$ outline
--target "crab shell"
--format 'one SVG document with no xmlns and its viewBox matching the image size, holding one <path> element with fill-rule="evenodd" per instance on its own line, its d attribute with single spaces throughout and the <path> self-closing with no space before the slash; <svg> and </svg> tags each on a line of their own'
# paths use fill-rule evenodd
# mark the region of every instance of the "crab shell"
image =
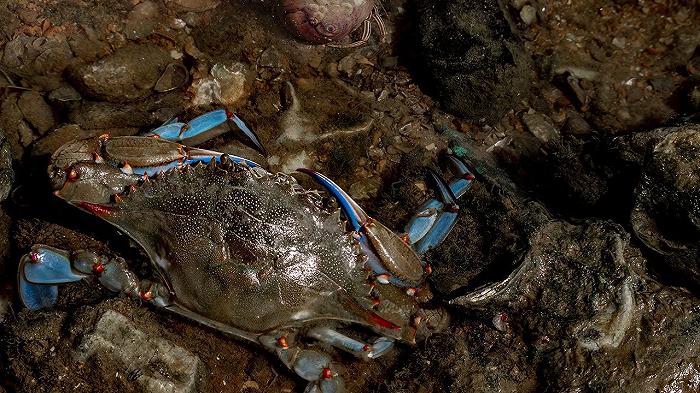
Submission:
<svg viewBox="0 0 700 393">
<path fill-rule="evenodd" d="M 361 26 L 370 16 L 375 4 L 375 0 L 282 0 L 281 5 L 284 10 L 286 19 L 292 30 L 299 36 L 308 42 L 320 44 L 337 41 L 347 36 Z"/>
<path fill-rule="evenodd" d="M 141 149 L 168 151 L 165 147 L 178 144 L 154 138 L 118 137 L 107 140 L 93 139 L 70 143 L 54 154 L 49 172 L 59 197 L 89 213 L 98 216 L 126 233 L 146 251 L 161 279 L 175 297 L 177 305 L 197 315 L 252 334 L 323 320 L 334 320 L 369 326 L 387 336 L 412 341 L 416 334 L 414 319 L 421 307 L 415 296 L 407 294 L 405 288 L 380 284 L 367 265 L 367 255 L 354 235 L 347 231 L 337 208 L 327 210 L 318 194 L 304 190 L 290 175 L 277 174 L 235 163 L 222 157 L 222 162 L 174 168 L 151 179 L 125 173 L 109 163 Z M 422 269 L 414 253 L 394 234 L 378 222 L 373 221 L 366 226 L 382 243 L 381 248 L 391 254 L 389 258 L 409 267 L 417 264 L 416 284 L 424 295 L 430 294 L 420 274 Z"/>
</svg>

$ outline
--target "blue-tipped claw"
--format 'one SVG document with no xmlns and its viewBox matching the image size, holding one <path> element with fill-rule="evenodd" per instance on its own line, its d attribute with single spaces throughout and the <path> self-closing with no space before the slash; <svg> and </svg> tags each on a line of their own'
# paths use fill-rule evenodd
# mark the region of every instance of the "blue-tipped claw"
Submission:
<svg viewBox="0 0 700 393">
<path fill-rule="evenodd" d="M 53 285 L 79 281 L 85 277 L 85 275 L 74 272 L 72 268 L 68 253 L 65 251 L 46 246 L 35 246 L 30 253 L 24 255 L 20 263 L 22 267 L 22 273 L 27 282 L 34 284 L 49 284 Z"/>
<path fill-rule="evenodd" d="M 410 244 L 412 244 L 416 253 L 420 255 L 437 246 L 445 239 L 456 223 L 458 210 L 457 199 L 466 193 L 473 183 L 474 177 L 465 164 L 455 157 L 449 155 L 448 159 L 456 175 L 456 179 L 449 184 L 437 173 L 431 170 L 430 174 L 438 197 L 427 202 L 421 208 L 419 213 L 410 220 L 405 229 Z"/>
<path fill-rule="evenodd" d="M 436 199 L 432 199 L 423 206 L 420 212 L 413 216 L 412 218 L 406 226 L 406 234 L 408 235 L 409 243 L 413 244 L 424 237 L 433 226 L 434 226 L 440 211 L 444 205 Z"/>
<path fill-rule="evenodd" d="M 51 307 L 56 303 L 58 295 L 58 290 L 57 286 L 51 285 L 42 285 L 29 283 L 22 277 L 20 272 L 18 281 L 20 300 L 25 307 L 33 311 Z"/>
<path fill-rule="evenodd" d="M 473 183 L 475 177 L 468 168 L 462 161 L 455 157 L 450 155 L 448 159 L 450 163 L 454 168 L 457 173 L 457 179 L 450 183 L 450 188 L 453 194 L 456 198 L 460 198 L 462 196 L 466 193 Z"/>
<path fill-rule="evenodd" d="M 445 211 L 440 214 L 434 225 L 428 233 L 414 245 L 415 252 L 420 255 L 426 252 L 442 243 L 454 226 L 458 217 L 457 211 L 451 212 Z"/>
<path fill-rule="evenodd" d="M 296 170 L 312 177 L 326 189 L 338 202 L 344 214 L 355 231 L 360 232 L 367 221 L 368 217 L 362 208 L 343 190 L 335 183 L 324 175 L 310 169 L 300 168 Z"/>
<path fill-rule="evenodd" d="M 182 131 L 186 124 L 184 123 L 177 122 L 165 124 L 151 131 L 147 136 L 157 136 L 167 140 L 174 141 L 181 141 Z"/>
<path fill-rule="evenodd" d="M 394 345 L 394 340 L 385 337 L 381 337 L 375 341 L 371 347 L 371 351 L 368 358 L 375 359 L 383 355 L 389 351 Z"/>
<path fill-rule="evenodd" d="M 238 116 L 229 112 L 230 118 L 243 133 L 256 147 L 262 155 L 268 155 L 266 150 L 260 141 L 256 133 L 249 128 Z"/>
<path fill-rule="evenodd" d="M 227 111 L 223 109 L 219 109 L 206 113 L 195 118 L 188 123 L 174 122 L 171 121 L 159 127 L 152 131 L 146 135 L 153 136 L 158 136 L 167 140 L 181 143 L 192 146 L 202 143 L 219 135 L 229 130 L 221 126 L 231 120 L 236 126 L 255 146 L 263 155 L 266 155 L 266 151 L 258 137 L 236 114 Z"/>
<path fill-rule="evenodd" d="M 38 245 L 33 247 L 31 251 L 22 257 L 18 269 L 18 283 L 20 299 L 24 306 L 31 310 L 37 310 L 53 306 L 56 302 L 58 294 L 58 288 L 55 284 L 62 284 L 81 280 L 85 275 L 73 271 L 68 253 L 52 247 Z"/>
</svg>

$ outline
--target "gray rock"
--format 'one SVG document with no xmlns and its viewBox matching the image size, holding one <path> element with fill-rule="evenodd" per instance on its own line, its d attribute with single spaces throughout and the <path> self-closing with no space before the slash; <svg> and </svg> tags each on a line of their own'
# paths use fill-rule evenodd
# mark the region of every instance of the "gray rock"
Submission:
<svg viewBox="0 0 700 393">
<path fill-rule="evenodd" d="M 21 94 L 18 101 L 18 105 L 20 110 L 24 116 L 25 120 L 41 135 L 43 135 L 51 129 L 55 123 L 53 112 L 51 107 L 47 104 L 42 95 L 34 91 L 28 91 Z"/>
<path fill-rule="evenodd" d="M 212 66 L 210 74 L 196 82 L 193 87 L 195 94 L 192 103 L 196 106 L 222 105 L 228 107 L 234 106 L 244 101 L 248 98 L 250 91 L 250 84 L 254 76 L 246 64 L 235 62 L 237 63 L 218 63 Z"/>
<path fill-rule="evenodd" d="M 132 40 L 146 37 L 152 33 L 156 25 L 160 11 L 158 5 L 151 1 L 145 1 L 136 5 L 129 14 L 125 22 L 124 31 L 127 38 Z"/>
<path fill-rule="evenodd" d="M 407 51 L 414 54 L 425 89 L 439 100 L 446 110 L 473 120 L 485 119 L 489 122 L 495 122 L 516 105 L 527 93 L 529 82 L 529 61 L 516 37 L 512 32 L 508 21 L 496 2 L 489 1 L 451 0 L 438 0 L 417 5 L 416 39 L 408 38 Z"/>
<path fill-rule="evenodd" d="M 171 0 L 165 3 L 177 10 L 182 11 L 189 11 L 200 12 L 212 9 L 216 7 L 220 4 L 220 0 Z"/>
<path fill-rule="evenodd" d="M 64 85 L 52 90 L 47 97 L 50 102 L 55 104 L 60 105 L 67 103 L 76 101 L 80 101 L 82 98 L 80 94 L 76 89 L 69 85 Z"/>
<path fill-rule="evenodd" d="M 48 38 L 43 37 L 37 38 L 24 35 L 13 32 L 10 36 L 16 35 L 11 41 L 6 44 L 5 49 L 2 55 L 2 64 L 8 69 L 20 72 L 25 75 L 27 79 L 40 81 L 43 76 L 50 75 L 57 75 L 61 73 L 70 65 L 74 58 L 73 53 L 65 37 L 59 36 Z"/>
<path fill-rule="evenodd" d="M 100 100 L 115 102 L 131 101 L 150 95 L 152 90 L 168 63 L 172 60 L 167 50 L 155 45 L 145 44 L 143 45 L 132 45 L 119 49 L 110 55 L 94 63 L 77 67 L 72 70 L 71 75 L 75 85 L 83 95 Z"/>
<path fill-rule="evenodd" d="M 96 135 L 98 133 L 104 133 L 96 129 L 94 133 L 81 129 L 78 125 L 72 124 L 59 127 L 44 137 L 38 140 L 32 147 L 32 157 L 49 156 L 65 143 L 75 139 L 81 139 Z"/>
<path fill-rule="evenodd" d="M 452 303 L 465 306 L 485 320 L 493 321 L 491 327 L 485 326 L 474 332 L 467 329 L 455 332 L 466 337 L 489 337 L 499 330 L 501 339 L 496 342 L 515 343 L 501 352 L 497 345 L 469 354 L 473 366 L 459 369 L 460 374 L 445 361 L 462 356 L 463 346 L 448 348 L 446 354 L 430 359 L 434 370 L 445 370 L 434 377 L 435 383 L 450 382 L 451 391 L 498 391 L 493 380 L 516 380 L 524 368 L 534 367 L 538 370 L 536 383 L 514 391 L 590 391 L 621 392 L 693 391 L 693 385 L 700 375 L 700 348 L 693 344 L 700 339 L 700 301 L 685 291 L 661 286 L 645 273 L 645 262 L 639 251 L 629 245 L 630 236 L 618 225 L 602 222 L 593 222 L 577 225 L 556 221 L 544 226 L 533 235 L 519 267 L 505 280 L 455 299 Z M 511 364 L 518 359 L 526 359 L 498 373 L 497 378 L 484 380 L 484 386 L 472 385 L 471 373 L 479 373 L 482 365 L 507 362 Z"/>
<path fill-rule="evenodd" d="M 554 125 L 552 121 L 545 115 L 537 113 L 533 113 L 531 114 L 527 113 L 523 115 L 523 121 L 530 132 L 539 140 L 544 143 L 546 143 L 559 138 L 560 136 L 558 129 Z"/>
<path fill-rule="evenodd" d="M 530 5 L 525 5 L 520 11 L 520 17 L 523 22 L 524 23 L 529 26 L 530 25 L 534 23 L 537 19 L 537 15 L 536 11 L 534 7 Z"/>
<path fill-rule="evenodd" d="M 586 120 L 577 112 L 569 109 L 566 113 L 566 122 L 565 127 L 563 131 L 575 135 L 586 135 L 591 134 L 592 130 L 590 126 Z"/>
<path fill-rule="evenodd" d="M 0 202 L 4 201 L 8 197 L 13 185 L 14 179 L 14 172 L 12 166 L 12 156 L 10 146 L 1 129 L 0 130 Z"/>
<path fill-rule="evenodd" d="M 160 337 L 150 337 L 123 315 L 109 309 L 101 317 L 95 326 L 95 330 L 83 337 L 82 341 L 75 354 L 76 361 L 86 363 L 97 354 L 110 357 L 114 362 L 124 367 L 123 371 L 146 391 L 154 393 L 182 393 L 197 392 L 198 375 L 202 365 L 198 357 L 186 350 Z"/>
<path fill-rule="evenodd" d="M 13 159 L 18 159 L 22 157 L 23 153 L 23 147 L 20 141 L 20 126 L 23 122 L 23 116 L 17 104 L 17 96 L 13 94 L 3 99 L 2 103 L 0 103 L 0 127 L 3 131 L 10 148 Z"/>
<path fill-rule="evenodd" d="M 637 235 L 648 247 L 657 252 L 668 266 L 694 284 L 700 286 L 700 207 L 700 142 L 700 125 L 688 125 L 680 127 L 660 130 L 669 133 L 655 145 L 642 172 L 641 180 L 635 192 L 636 200 L 631 216 L 632 227 Z"/>
</svg>

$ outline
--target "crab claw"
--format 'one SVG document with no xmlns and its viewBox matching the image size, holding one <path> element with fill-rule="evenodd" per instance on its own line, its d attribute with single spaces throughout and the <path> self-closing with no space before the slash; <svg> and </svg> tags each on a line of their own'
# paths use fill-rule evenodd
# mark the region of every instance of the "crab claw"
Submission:
<svg viewBox="0 0 700 393">
<path fill-rule="evenodd" d="M 416 215 L 410 220 L 405 229 L 406 236 L 409 243 L 413 245 L 415 251 L 420 255 L 437 246 L 444 240 L 455 225 L 459 208 L 457 204 L 457 199 L 466 193 L 473 183 L 475 177 L 463 162 L 453 156 L 449 156 L 448 160 L 453 167 L 457 175 L 455 180 L 448 184 L 441 175 L 431 170 L 430 173 L 438 198 L 430 200 L 424 204 Z"/>
<path fill-rule="evenodd" d="M 192 146 L 205 142 L 228 131 L 228 127 L 221 127 L 230 119 L 264 156 L 266 151 L 258 137 L 235 113 L 220 109 L 203 114 L 193 119 L 189 123 L 173 122 L 169 122 L 151 131 L 147 136 L 157 136 L 167 140 L 181 143 Z"/>
<path fill-rule="evenodd" d="M 57 300 L 58 292 L 57 284 L 62 284 L 81 280 L 85 275 L 73 271 L 67 252 L 49 246 L 35 245 L 32 250 L 21 258 L 18 270 L 18 282 L 20 299 L 24 306 L 31 310 L 37 310 L 53 306 Z"/>
<path fill-rule="evenodd" d="M 424 273 L 421 261 L 414 251 L 402 239 L 379 222 L 369 217 L 364 211 L 349 195 L 330 179 L 319 173 L 309 169 L 302 168 L 297 171 L 310 175 L 325 188 L 338 202 L 353 229 L 360 234 L 360 242 L 369 259 L 370 264 L 377 275 L 389 273 L 392 278 L 397 278 L 391 282 L 405 286 L 414 284 L 420 281 Z M 380 266 L 373 266 L 372 262 L 377 260 Z"/>
<path fill-rule="evenodd" d="M 22 257 L 20 263 L 24 277 L 29 282 L 35 284 L 61 284 L 79 281 L 86 275 L 74 272 L 72 268 L 68 252 L 47 246 L 37 246 L 35 245 L 30 252 Z"/>
</svg>

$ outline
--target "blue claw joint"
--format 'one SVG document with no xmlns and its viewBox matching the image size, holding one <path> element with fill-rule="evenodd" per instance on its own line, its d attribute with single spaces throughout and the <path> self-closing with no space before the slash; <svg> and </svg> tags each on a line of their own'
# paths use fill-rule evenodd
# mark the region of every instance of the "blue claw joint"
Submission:
<svg viewBox="0 0 700 393">
<path fill-rule="evenodd" d="M 18 273 L 19 292 L 21 300 L 28 309 L 35 310 L 50 307 L 56 302 L 58 290 L 56 285 L 79 281 L 84 278 L 84 274 L 75 272 L 72 268 L 68 253 L 64 251 L 47 246 L 41 246 L 37 245 L 28 253 L 21 258 Z"/>
<path fill-rule="evenodd" d="M 187 123 L 177 122 L 169 122 L 155 129 L 148 134 L 150 136 L 158 136 L 164 139 L 180 143 L 191 146 L 197 145 L 222 134 L 228 131 L 228 121 L 231 120 L 236 126 L 257 149 L 264 155 L 267 153 L 258 137 L 236 114 L 223 109 L 219 109 L 204 114 L 193 119 Z"/>
<path fill-rule="evenodd" d="M 459 208 L 456 200 L 467 192 L 473 183 L 474 177 L 465 164 L 455 156 L 449 156 L 448 160 L 456 175 L 456 179 L 449 183 L 440 175 L 434 171 L 430 171 L 437 197 L 425 203 L 414 217 L 410 220 L 405 229 L 409 243 L 413 245 L 415 252 L 420 255 L 442 243 L 456 223 Z"/>
</svg>

